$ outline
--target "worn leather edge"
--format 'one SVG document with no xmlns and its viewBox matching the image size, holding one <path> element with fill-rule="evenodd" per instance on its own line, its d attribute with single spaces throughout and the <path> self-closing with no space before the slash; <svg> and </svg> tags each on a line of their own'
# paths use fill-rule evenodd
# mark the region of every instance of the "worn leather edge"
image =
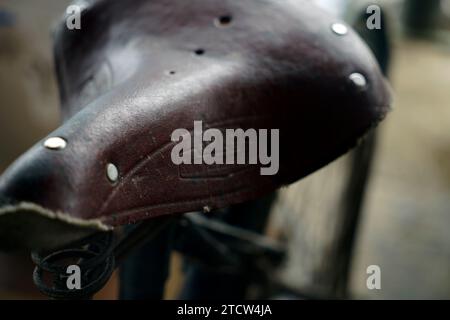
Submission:
<svg viewBox="0 0 450 320">
<path fill-rule="evenodd" d="M 7 251 L 12 250 L 31 250 L 40 251 L 53 250 L 66 245 L 71 242 L 77 241 L 97 232 L 104 232 L 111 231 L 113 228 L 104 224 L 98 219 L 83 220 L 58 211 L 52 211 L 30 202 L 22 202 L 15 204 L 6 204 L 0 208 L 0 249 Z M 61 242 L 57 239 L 65 239 Z"/>
</svg>

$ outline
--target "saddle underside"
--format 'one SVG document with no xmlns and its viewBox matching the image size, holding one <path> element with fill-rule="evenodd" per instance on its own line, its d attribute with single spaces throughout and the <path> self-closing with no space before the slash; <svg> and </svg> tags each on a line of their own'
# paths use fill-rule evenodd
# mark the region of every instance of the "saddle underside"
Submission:
<svg viewBox="0 0 450 320">
<path fill-rule="evenodd" d="M 157 216 L 218 208 L 254 199 L 303 177 L 334 160 L 355 145 L 360 137 L 385 117 L 390 105 L 389 90 L 374 58 L 367 47 L 352 30 L 308 1 L 231 0 L 221 1 L 194 0 L 182 2 L 174 0 L 90 1 L 81 14 L 81 30 L 68 30 L 64 21 L 55 34 L 55 57 L 62 101 L 63 124 L 14 163 L 0 179 L 0 240 L 4 247 L 48 248 L 58 246 L 95 232 Z M 230 128 L 279 129 L 279 172 L 272 176 L 260 175 L 260 165 L 176 165 L 171 160 L 171 133 L 178 128 L 193 129 L 194 121 L 202 121 L 204 126 L 221 130 Z M 68 143 L 62 151 L 45 148 L 42 142 L 50 137 L 61 137 Z M 112 183 L 105 172 L 111 163 L 117 169 L 118 179 Z"/>
</svg>

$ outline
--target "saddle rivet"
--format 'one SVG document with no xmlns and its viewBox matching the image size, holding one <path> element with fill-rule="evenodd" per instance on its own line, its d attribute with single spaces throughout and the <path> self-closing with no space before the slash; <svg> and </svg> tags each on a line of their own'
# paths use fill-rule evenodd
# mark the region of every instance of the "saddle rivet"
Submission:
<svg viewBox="0 0 450 320">
<path fill-rule="evenodd" d="M 43 144 L 45 148 L 52 150 L 60 150 L 64 149 L 67 145 L 67 141 L 60 137 L 52 137 L 47 139 L 46 139 Z"/>
<path fill-rule="evenodd" d="M 107 176 L 110 181 L 114 183 L 115 181 L 116 183 L 119 177 L 119 172 L 117 168 L 114 164 L 110 163 L 107 166 Z"/>
<path fill-rule="evenodd" d="M 334 33 L 338 35 L 346 35 L 348 32 L 348 27 L 345 25 L 341 23 L 336 23 L 332 24 L 331 28 Z"/>
<path fill-rule="evenodd" d="M 352 82 L 358 87 L 362 88 L 366 87 L 367 83 L 367 81 L 365 77 L 360 73 L 352 73 L 349 77 Z"/>
</svg>

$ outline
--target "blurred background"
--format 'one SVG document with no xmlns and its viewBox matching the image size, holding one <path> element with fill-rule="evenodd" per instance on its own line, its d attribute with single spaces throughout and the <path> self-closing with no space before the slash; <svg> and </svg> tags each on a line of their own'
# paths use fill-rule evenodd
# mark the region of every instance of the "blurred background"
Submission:
<svg viewBox="0 0 450 320">
<path fill-rule="evenodd" d="M 388 75 L 391 81 L 395 99 L 393 111 L 378 130 L 378 143 L 356 239 L 350 274 L 350 297 L 365 299 L 450 299 L 450 23 L 450 0 L 332 1 L 317 1 L 326 6 L 336 5 L 347 20 L 371 4 L 376 3 L 382 7 L 385 17 L 383 26 L 388 34 L 392 52 Z M 0 173 L 23 152 L 59 125 L 59 99 L 53 64 L 51 30 L 70 2 L 66 0 L 2 0 L 0 4 Z M 324 258 L 332 248 L 335 213 L 347 159 L 344 157 L 320 171 L 281 191 L 274 207 L 270 233 L 286 238 L 289 245 L 289 258 L 278 276 L 292 286 L 300 288 L 314 287 L 317 283 L 317 270 L 327 263 Z M 41 298 L 31 283 L 32 266 L 28 256 L 0 253 L 0 298 Z M 178 256 L 174 254 L 170 280 L 167 286 L 167 298 L 175 297 L 183 278 Z M 377 265 L 381 267 L 382 290 L 368 290 L 366 286 L 368 265 Z M 117 282 L 115 276 L 97 298 L 116 298 Z"/>
</svg>

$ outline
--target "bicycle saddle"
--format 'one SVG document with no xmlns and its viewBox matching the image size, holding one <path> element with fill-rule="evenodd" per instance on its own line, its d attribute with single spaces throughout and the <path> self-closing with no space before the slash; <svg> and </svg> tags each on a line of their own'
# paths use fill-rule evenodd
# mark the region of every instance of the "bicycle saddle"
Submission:
<svg viewBox="0 0 450 320">
<path fill-rule="evenodd" d="M 218 208 L 254 199 L 308 175 L 348 151 L 370 129 L 381 121 L 389 109 L 390 97 L 388 87 L 369 49 L 349 27 L 307 1 L 247 0 L 193 0 L 189 1 L 165 0 L 104 1 L 88 1 L 81 13 L 81 30 L 68 30 L 65 20 L 55 33 L 55 56 L 62 103 L 63 124 L 18 159 L 0 178 L 0 247 L 41 249 L 60 246 L 95 232 L 157 216 Z M 261 165 L 238 164 L 210 165 L 173 164 L 171 151 L 175 144 L 170 135 L 178 128 L 193 129 L 195 121 L 202 121 L 205 127 L 223 130 L 230 128 L 279 129 L 279 171 L 274 175 L 260 175 Z"/>
</svg>

